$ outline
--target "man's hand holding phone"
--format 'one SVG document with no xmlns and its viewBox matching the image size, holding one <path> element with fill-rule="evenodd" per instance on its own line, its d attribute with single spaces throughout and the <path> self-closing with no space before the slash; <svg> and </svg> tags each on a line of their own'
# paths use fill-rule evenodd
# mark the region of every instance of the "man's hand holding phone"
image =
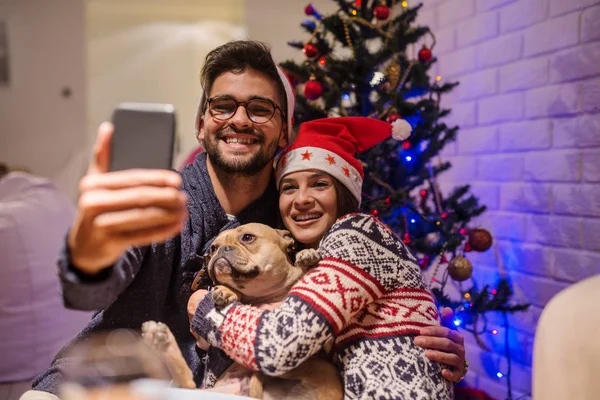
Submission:
<svg viewBox="0 0 600 400">
<path fill-rule="evenodd" d="M 164 241 L 180 232 L 187 216 L 186 195 L 180 190 L 181 178 L 177 172 L 164 169 L 132 169 L 109 172 L 111 144 L 114 129 L 112 123 L 104 122 L 99 128 L 92 158 L 87 173 L 80 181 L 78 211 L 74 222 L 69 232 L 68 241 L 73 264 L 82 272 L 92 275 L 111 265 L 130 247 Z"/>
</svg>

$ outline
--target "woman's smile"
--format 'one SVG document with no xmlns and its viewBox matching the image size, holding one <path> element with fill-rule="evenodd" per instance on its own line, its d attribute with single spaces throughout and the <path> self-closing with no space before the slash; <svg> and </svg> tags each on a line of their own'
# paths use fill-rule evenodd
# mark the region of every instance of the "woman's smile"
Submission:
<svg viewBox="0 0 600 400">
<path fill-rule="evenodd" d="M 297 241 L 315 248 L 325 233 L 333 224 L 337 218 L 337 196 L 333 179 L 330 175 L 319 171 L 311 170 L 289 173 L 281 181 L 280 210 L 284 224 Z"/>
</svg>

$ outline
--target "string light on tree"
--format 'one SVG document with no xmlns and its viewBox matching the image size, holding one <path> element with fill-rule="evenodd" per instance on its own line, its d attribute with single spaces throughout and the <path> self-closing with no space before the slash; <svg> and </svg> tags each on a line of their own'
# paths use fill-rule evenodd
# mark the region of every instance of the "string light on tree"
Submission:
<svg viewBox="0 0 600 400">
<path fill-rule="evenodd" d="M 311 30 L 312 30 L 316 29 L 316 25 L 314 21 L 309 19 L 307 19 L 302 23 L 302 27 L 303 26 Z"/>
<path fill-rule="evenodd" d="M 356 94 L 353 92 L 349 92 L 351 93 L 346 93 L 342 96 L 341 105 L 346 108 L 352 107 L 356 105 Z"/>
</svg>

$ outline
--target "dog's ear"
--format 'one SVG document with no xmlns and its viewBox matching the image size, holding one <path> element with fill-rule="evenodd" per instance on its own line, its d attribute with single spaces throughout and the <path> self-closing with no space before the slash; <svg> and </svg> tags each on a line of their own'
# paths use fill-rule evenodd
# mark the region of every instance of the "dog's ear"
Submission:
<svg viewBox="0 0 600 400">
<path fill-rule="evenodd" d="M 282 247 L 285 251 L 289 261 L 293 264 L 295 264 L 296 250 L 295 241 L 290 232 L 286 230 L 275 229 L 280 238 L 280 242 Z"/>
<path fill-rule="evenodd" d="M 286 230 L 282 230 L 276 229 L 275 231 L 277 232 L 280 238 L 280 242 L 282 243 L 284 249 L 288 249 L 294 245 L 295 241 L 290 232 Z"/>
</svg>

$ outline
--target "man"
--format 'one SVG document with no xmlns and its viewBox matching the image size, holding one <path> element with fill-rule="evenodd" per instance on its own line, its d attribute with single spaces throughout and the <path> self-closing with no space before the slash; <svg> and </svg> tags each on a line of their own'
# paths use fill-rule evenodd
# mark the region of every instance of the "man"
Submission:
<svg viewBox="0 0 600 400">
<path fill-rule="evenodd" d="M 134 170 L 108 173 L 109 145 L 112 129 L 110 124 L 101 124 L 92 161 L 88 173 L 81 181 L 78 214 L 69 234 L 65 252 L 59 264 L 66 304 L 76 308 L 94 310 L 102 309 L 83 332 L 65 348 L 95 332 L 118 328 L 139 329 L 143 322 L 150 319 L 164 322 L 170 327 L 199 383 L 202 378 L 201 353 L 189 331 L 186 304 L 191 293 L 190 283 L 201 266 L 206 244 L 223 229 L 250 222 L 259 222 L 274 226 L 277 221 L 277 194 L 272 178 L 272 160 L 278 148 L 286 146 L 292 134 L 293 94 L 288 81 L 273 61 L 268 47 L 255 41 L 237 41 L 220 46 L 207 55 L 201 77 L 204 93 L 197 118 L 198 137 L 206 151 L 180 172 Z M 33 389 L 55 393 L 62 378 L 61 366 L 65 363 L 62 350 L 48 371 L 34 381 Z M 450 364 L 462 366 L 464 355 L 461 336 L 453 342 L 444 338 L 428 338 L 450 348 L 455 354 L 439 353 L 454 358 Z M 454 380 L 463 373 L 460 367 Z M 441 335 L 449 335 L 446 328 Z"/>
<path fill-rule="evenodd" d="M 14 171 L 0 163 L 0 352 L 2 360 L 0 364 L 0 400 L 17 400 L 30 386 L 31 379 L 46 369 L 60 347 L 90 321 L 91 314 L 78 311 L 66 310 L 63 305 L 56 276 L 56 259 L 75 210 L 68 198 L 58 190 L 50 180 L 24 172 Z"/>
</svg>

